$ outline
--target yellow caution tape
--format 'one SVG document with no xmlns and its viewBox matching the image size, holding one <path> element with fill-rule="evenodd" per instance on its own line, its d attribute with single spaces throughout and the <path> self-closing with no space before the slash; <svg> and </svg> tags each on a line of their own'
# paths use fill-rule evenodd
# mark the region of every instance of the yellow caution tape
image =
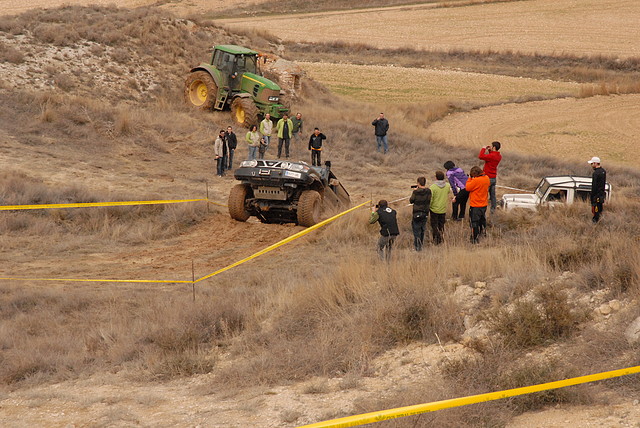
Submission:
<svg viewBox="0 0 640 428">
<path fill-rule="evenodd" d="M 102 202 L 88 203 L 49 204 L 29 205 L 12 205 L 0 206 L 0 210 L 24 210 L 45 209 L 68 208 L 97 207 L 120 206 L 143 205 L 147 205 L 168 204 L 190 202 L 203 201 L 207 201 L 207 199 L 185 199 L 181 200 L 163 200 L 141 201 Z"/>
<path fill-rule="evenodd" d="M 640 366 L 610 371 L 558 381 L 494 392 L 428 403 L 374 412 L 305 425 L 297 428 L 344 428 L 379 422 L 391 419 L 473 404 L 554 389 L 633 374 L 640 373 Z"/>
<path fill-rule="evenodd" d="M 228 205 L 223 204 L 208 200 L 208 203 L 215 205 L 217 205 L 223 207 L 228 207 Z"/>
<path fill-rule="evenodd" d="M 73 282 L 102 282 L 125 283 L 188 283 L 190 284 L 194 282 L 190 280 L 141 280 L 137 279 L 133 280 L 115 279 L 80 279 L 58 278 L 31 278 L 9 277 L 0 277 L 0 280 L 17 281 L 50 281 Z"/>
<path fill-rule="evenodd" d="M 248 261 L 258 257 L 309 233 L 359 208 L 369 203 L 371 201 L 367 201 L 361 204 L 340 213 L 330 218 L 318 223 L 284 239 L 252 255 L 234 263 L 196 280 L 195 283 L 199 282 L 217 275 L 231 269 Z"/>
<path fill-rule="evenodd" d="M 293 235 L 254 254 L 244 259 L 234 263 L 211 274 L 194 281 L 190 280 L 134 280 L 112 279 L 83 279 L 61 278 L 31 278 L 9 277 L 0 277 L 0 280 L 17 281 L 50 281 L 73 282 L 102 282 L 125 283 L 180 283 L 193 284 L 212 277 L 275 249 L 333 221 L 340 217 L 357 209 L 370 202 L 370 200 L 357 206 L 342 212 L 332 217 Z M 195 200 L 182 200 L 182 202 L 201 201 L 207 199 L 197 199 Z M 152 201 L 141 201 L 144 202 L 154 202 Z"/>
</svg>

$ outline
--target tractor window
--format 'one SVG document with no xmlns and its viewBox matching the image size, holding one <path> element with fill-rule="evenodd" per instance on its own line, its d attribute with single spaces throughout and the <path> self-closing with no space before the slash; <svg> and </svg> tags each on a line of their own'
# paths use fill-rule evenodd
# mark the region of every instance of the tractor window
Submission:
<svg viewBox="0 0 640 428">
<path fill-rule="evenodd" d="M 252 55 L 240 55 L 236 57 L 237 71 L 240 72 L 245 72 L 256 73 L 257 66 L 256 63 L 256 56 Z"/>
<path fill-rule="evenodd" d="M 220 51 L 216 51 L 213 58 L 213 65 L 220 70 L 231 74 L 233 65 L 233 55 L 226 52 Z"/>
</svg>

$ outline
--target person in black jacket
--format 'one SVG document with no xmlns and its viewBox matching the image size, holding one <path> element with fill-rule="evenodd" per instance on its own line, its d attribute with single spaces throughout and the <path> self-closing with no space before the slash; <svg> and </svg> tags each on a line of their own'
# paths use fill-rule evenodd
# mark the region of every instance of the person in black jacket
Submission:
<svg viewBox="0 0 640 428">
<path fill-rule="evenodd" d="M 373 224 L 377 222 L 380 224 L 380 236 L 377 247 L 377 251 L 380 259 L 389 261 L 391 257 L 391 252 L 394 241 L 399 234 L 399 230 L 396 217 L 396 211 L 388 207 L 388 202 L 385 200 L 380 200 L 371 213 L 369 223 Z"/>
<path fill-rule="evenodd" d="M 321 166 L 321 154 L 323 141 L 327 137 L 322 133 L 320 132 L 318 128 L 314 128 L 314 133 L 310 136 L 308 148 L 311 152 L 311 160 L 313 166 Z"/>
<path fill-rule="evenodd" d="M 385 155 L 388 151 L 388 146 L 387 133 L 389 128 L 389 124 L 388 120 L 384 117 L 384 113 L 380 113 L 378 118 L 373 121 L 372 124 L 375 128 L 375 134 L 377 142 L 377 152 L 380 152 L 382 148 Z"/>
<path fill-rule="evenodd" d="M 233 159 L 234 153 L 237 146 L 237 136 L 233 131 L 231 126 L 228 126 L 225 135 L 225 139 L 227 143 L 228 153 L 228 158 L 227 162 L 226 169 L 232 169 Z"/>
<path fill-rule="evenodd" d="M 606 171 L 601 166 L 599 157 L 594 157 L 588 162 L 593 169 L 591 191 L 591 203 L 593 216 L 592 221 L 595 225 L 599 220 L 603 210 L 603 204 L 606 198 Z"/>
<path fill-rule="evenodd" d="M 409 201 L 413 206 L 412 229 L 414 237 L 414 246 L 416 251 L 420 251 L 422 250 L 430 204 L 431 196 L 431 190 L 426 187 L 426 178 L 422 176 L 417 178 L 417 185 L 410 198 Z"/>
</svg>

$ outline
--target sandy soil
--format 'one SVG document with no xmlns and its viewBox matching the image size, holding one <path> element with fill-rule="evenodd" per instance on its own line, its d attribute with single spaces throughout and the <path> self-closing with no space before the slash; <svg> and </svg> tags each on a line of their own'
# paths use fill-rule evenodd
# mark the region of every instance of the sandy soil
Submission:
<svg viewBox="0 0 640 428">
<path fill-rule="evenodd" d="M 417 7 L 395 8 L 391 10 L 353 11 L 311 14 L 296 16 L 279 16 L 250 19 L 238 19 L 220 20 L 222 24 L 232 27 L 272 28 L 279 37 L 287 40 L 313 42 L 341 40 L 353 43 L 364 43 L 379 47 L 394 48 L 408 46 L 425 49 L 444 50 L 454 49 L 505 50 L 528 53 L 594 55 L 613 55 L 628 57 L 640 55 L 640 2 L 633 0 L 532 0 L 454 8 L 436 9 Z M 357 20 L 358 26 L 351 25 Z"/>
<path fill-rule="evenodd" d="M 640 95 L 626 95 L 622 96 L 601 96 L 584 99 L 561 99 L 550 101 L 506 105 L 486 108 L 477 111 L 452 115 L 432 125 L 429 129 L 431 137 L 442 139 L 453 144 L 472 147 L 480 147 L 494 140 L 502 141 L 505 154 L 510 150 L 533 154 L 540 153 L 551 156 L 557 156 L 586 161 L 592 156 L 600 156 L 604 162 L 614 162 L 634 166 L 640 161 L 640 155 L 637 149 L 637 136 L 640 132 Z"/>
</svg>

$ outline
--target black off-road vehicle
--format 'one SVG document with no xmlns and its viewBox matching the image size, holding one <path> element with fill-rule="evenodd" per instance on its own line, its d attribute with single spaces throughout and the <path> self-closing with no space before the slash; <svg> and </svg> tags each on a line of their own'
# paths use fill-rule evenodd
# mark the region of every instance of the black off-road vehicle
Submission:
<svg viewBox="0 0 640 428">
<path fill-rule="evenodd" d="M 252 215 L 266 223 L 294 223 L 308 227 L 320 222 L 324 210 L 328 209 L 348 206 L 350 202 L 349 194 L 331 171 L 331 164 L 327 161 L 323 167 L 309 165 L 304 162 L 261 160 L 245 160 L 234 173 L 234 177 L 242 182 L 233 187 L 230 193 L 228 205 L 230 216 L 237 221 L 245 221 Z"/>
</svg>

